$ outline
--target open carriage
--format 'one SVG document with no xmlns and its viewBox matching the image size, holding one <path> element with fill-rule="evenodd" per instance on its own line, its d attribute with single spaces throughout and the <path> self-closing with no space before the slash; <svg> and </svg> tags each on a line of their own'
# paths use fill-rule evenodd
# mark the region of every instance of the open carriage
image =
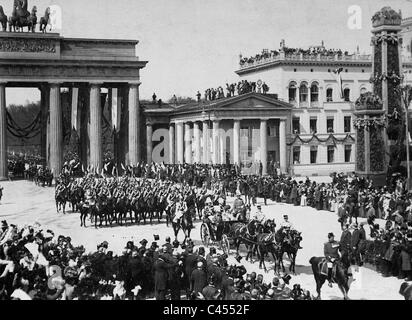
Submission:
<svg viewBox="0 0 412 320">
<path fill-rule="evenodd" d="M 211 245 L 218 245 L 223 252 L 228 256 L 230 252 L 230 241 L 232 240 L 231 235 L 231 226 L 236 223 L 240 222 L 236 220 L 224 221 L 218 225 L 213 224 L 203 221 L 200 230 L 200 234 L 202 242 L 205 247 L 209 247 Z"/>
</svg>

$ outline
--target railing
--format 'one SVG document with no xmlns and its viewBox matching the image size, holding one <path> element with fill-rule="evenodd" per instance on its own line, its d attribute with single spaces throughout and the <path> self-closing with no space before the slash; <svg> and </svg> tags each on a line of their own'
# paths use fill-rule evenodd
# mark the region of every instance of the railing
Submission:
<svg viewBox="0 0 412 320">
<path fill-rule="evenodd" d="M 240 69 L 244 69 L 247 68 L 261 65 L 272 62 L 281 61 L 342 61 L 348 61 L 371 62 L 371 55 L 321 55 L 319 54 L 315 55 L 293 54 L 282 54 L 278 54 L 280 55 L 259 59 L 252 62 L 246 62 L 240 65 Z"/>
</svg>

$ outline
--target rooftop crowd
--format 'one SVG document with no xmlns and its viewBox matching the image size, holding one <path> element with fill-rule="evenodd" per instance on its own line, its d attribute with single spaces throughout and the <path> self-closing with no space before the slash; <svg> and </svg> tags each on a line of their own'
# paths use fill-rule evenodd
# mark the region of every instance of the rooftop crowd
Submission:
<svg viewBox="0 0 412 320">
<path fill-rule="evenodd" d="M 205 90 L 204 95 L 204 101 L 212 101 L 221 99 L 226 98 L 233 97 L 237 94 L 238 95 L 246 94 L 247 93 L 256 92 L 265 94 L 269 91 L 269 87 L 263 82 L 260 89 L 257 83 L 245 80 L 242 80 L 237 83 L 226 84 L 225 90 L 220 86 L 217 88 L 209 88 Z M 197 97 L 198 103 L 201 99 L 201 94 L 198 90 Z M 226 89 L 226 95 L 225 93 Z"/>
<path fill-rule="evenodd" d="M 259 54 L 257 54 L 248 58 L 241 56 L 240 59 L 240 64 L 241 66 L 268 59 L 273 59 L 280 56 L 280 51 L 284 52 L 286 56 L 293 55 L 298 55 L 302 54 L 305 56 L 314 56 L 319 55 L 333 57 L 337 55 L 340 56 L 345 55 L 343 56 L 347 56 L 350 54 L 346 51 L 344 52 L 339 49 L 327 49 L 323 46 L 315 46 L 308 49 L 283 47 L 279 50 L 264 50 Z"/>
</svg>

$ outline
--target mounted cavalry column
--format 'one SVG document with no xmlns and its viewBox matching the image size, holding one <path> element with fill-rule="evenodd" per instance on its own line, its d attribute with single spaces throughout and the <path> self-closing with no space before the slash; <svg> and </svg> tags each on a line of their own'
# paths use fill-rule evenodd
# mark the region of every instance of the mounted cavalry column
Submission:
<svg viewBox="0 0 412 320">
<path fill-rule="evenodd" d="M 129 87 L 129 123 L 128 141 L 129 151 L 129 164 L 136 165 L 141 160 L 140 147 L 140 115 L 139 92 L 139 87 L 140 83 L 132 83 Z"/>
<path fill-rule="evenodd" d="M 100 84 L 91 84 L 90 91 L 90 164 L 96 169 L 100 172 L 102 168 L 102 112 L 101 105 Z"/>
<path fill-rule="evenodd" d="M 7 169 L 7 132 L 6 111 L 6 99 L 5 84 L 0 82 L 0 180 L 6 180 L 8 176 Z"/>
<path fill-rule="evenodd" d="M 60 96 L 60 84 L 56 83 L 50 83 L 50 124 L 49 139 L 50 149 L 49 166 L 53 173 L 56 179 L 59 175 L 62 168 L 62 154 L 63 148 L 62 125 L 62 112 Z"/>
</svg>

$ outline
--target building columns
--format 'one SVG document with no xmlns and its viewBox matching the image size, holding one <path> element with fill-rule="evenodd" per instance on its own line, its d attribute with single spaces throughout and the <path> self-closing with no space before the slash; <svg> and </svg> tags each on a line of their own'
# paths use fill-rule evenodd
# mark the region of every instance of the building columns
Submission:
<svg viewBox="0 0 412 320">
<path fill-rule="evenodd" d="M 218 120 L 214 120 L 213 123 L 213 129 L 212 135 L 213 141 L 212 145 L 213 153 L 213 164 L 218 164 L 219 162 L 219 122 Z"/>
<path fill-rule="evenodd" d="M 128 108 L 129 117 L 128 138 L 128 149 L 129 157 L 128 161 L 130 165 L 135 165 L 141 161 L 140 148 L 140 116 L 139 93 L 139 87 L 140 83 L 134 83 L 129 85 Z"/>
<path fill-rule="evenodd" d="M 182 122 L 178 122 L 177 124 L 176 122 L 176 151 L 177 153 L 176 158 L 176 162 L 179 164 L 183 164 L 184 162 L 184 151 L 183 138 L 184 140 L 183 131 L 183 124 Z"/>
<path fill-rule="evenodd" d="M 150 165 L 152 162 L 152 153 L 153 149 L 152 140 L 153 132 L 153 128 L 151 123 L 147 123 L 146 126 L 146 138 L 147 144 L 146 148 L 147 156 L 147 163 Z"/>
<path fill-rule="evenodd" d="M 267 120 L 261 120 L 260 127 L 260 139 L 261 161 L 263 169 L 262 171 L 262 175 L 266 175 L 267 173 L 267 152 L 268 154 L 267 147 Z"/>
<path fill-rule="evenodd" d="M 193 128 L 194 134 L 194 163 L 200 163 L 201 161 L 201 153 L 200 134 L 199 122 L 194 122 Z"/>
<path fill-rule="evenodd" d="M 286 173 L 287 171 L 287 164 L 286 139 L 286 120 L 282 119 L 280 119 L 279 132 L 279 140 L 280 160 L 280 169 L 282 173 Z"/>
<path fill-rule="evenodd" d="M 173 124 L 170 124 L 169 127 L 169 164 L 173 164 L 175 163 L 174 159 L 176 158 L 174 157 L 175 151 L 175 129 Z"/>
<path fill-rule="evenodd" d="M 6 87 L 4 83 L 0 83 L 0 181 L 8 178 L 7 168 L 8 170 L 7 159 L 7 132 L 6 109 Z"/>
<path fill-rule="evenodd" d="M 49 135 L 50 151 L 49 166 L 52 171 L 55 178 L 59 177 L 62 167 L 63 140 L 62 133 L 62 112 L 60 96 L 60 84 L 54 83 L 50 85 L 50 128 Z"/>
<path fill-rule="evenodd" d="M 101 103 L 100 84 L 91 84 L 90 91 L 90 163 L 94 169 L 101 170 L 102 166 L 102 112 Z"/>
<path fill-rule="evenodd" d="M 233 161 L 235 165 L 240 165 L 240 120 L 234 120 L 233 131 Z"/>
<path fill-rule="evenodd" d="M 203 163 L 208 165 L 209 161 L 209 125 L 208 121 L 203 121 Z"/>
<path fill-rule="evenodd" d="M 192 162 L 192 153 L 191 138 L 191 134 L 190 123 L 185 123 L 184 127 L 184 131 L 185 149 L 185 161 L 187 164 L 191 164 Z"/>
</svg>

